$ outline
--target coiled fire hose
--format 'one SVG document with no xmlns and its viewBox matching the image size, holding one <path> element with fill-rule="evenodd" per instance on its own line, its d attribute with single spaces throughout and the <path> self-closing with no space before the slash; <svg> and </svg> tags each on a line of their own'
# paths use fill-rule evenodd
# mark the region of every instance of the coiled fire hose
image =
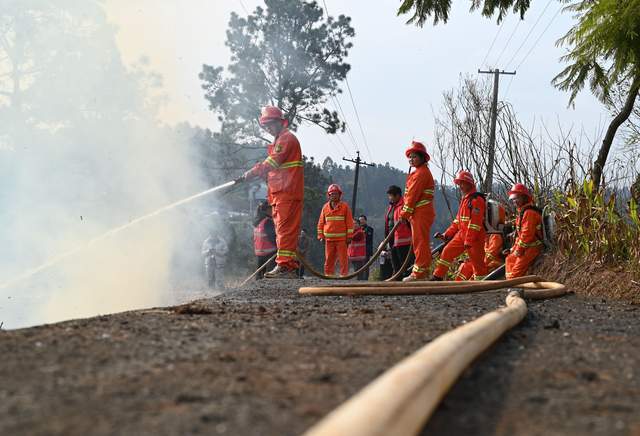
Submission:
<svg viewBox="0 0 640 436">
<path fill-rule="evenodd" d="M 507 331 L 521 322 L 527 314 L 527 305 L 523 298 L 540 299 L 559 297 L 568 293 L 566 287 L 560 283 L 548 282 L 537 276 L 528 276 L 509 280 L 470 282 L 386 282 L 354 284 L 344 284 L 321 287 L 300 288 L 300 293 L 307 295 L 403 295 L 426 294 L 455 294 L 479 292 L 510 287 L 523 288 L 523 293 L 513 291 L 508 294 L 505 307 L 499 308 L 440 336 L 418 350 L 388 370 L 306 432 L 304 436 L 322 436 L 347 435 L 353 436 L 414 435 L 419 434 L 439 403 L 467 367 Z"/>
</svg>

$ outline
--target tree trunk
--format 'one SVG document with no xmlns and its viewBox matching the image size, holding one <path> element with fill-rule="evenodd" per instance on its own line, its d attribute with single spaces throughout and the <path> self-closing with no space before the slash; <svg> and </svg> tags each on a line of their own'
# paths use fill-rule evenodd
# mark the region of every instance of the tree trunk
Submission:
<svg viewBox="0 0 640 436">
<path fill-rule="evenodd" d="M 638 92 L 640 88 L 640 75 L 636 75 L 630 87 L 628 95 L 620 112 L 611 122 L 608 128 L 597 157 L 594 163 L 592 172 L 592 176 L 595 190 L 599 189 L 601 184 L 603 171 L 614 138 L 618 128 L 628 119 L 633 109 Z"/>
</svg>

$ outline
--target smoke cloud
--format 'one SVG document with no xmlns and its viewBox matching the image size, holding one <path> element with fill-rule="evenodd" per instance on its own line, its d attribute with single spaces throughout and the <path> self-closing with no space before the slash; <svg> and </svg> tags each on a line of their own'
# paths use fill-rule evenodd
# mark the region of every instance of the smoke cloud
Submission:
<svg viewBox="0 0 640 436">
<path fill-rule="evenodd" d="M 41 272 L 0 290 L 0 322 L 9 328 L 175 302 L 175 290 L 202 286 L 199 247 L 208 230 L 203 218 L 207 202 L 165 213 L 87 247 L 86 242 L 105 232 L 170 203 L 207 188 L 200 171 L 198 157 L 189 140 L 194 130 L 186 125 L 176 128 L 161 126 L 155 119 L 160 100 L 148 98 L 151 90 L 160 86 L 160 78 L 148 71 L 145 59 L 131 69 L 124 66 L 115 43 L 113 31 L 99 4 L 92 2 L 58 2 L 41 0 L 27 4 L 15 1 L 0 13 L 3 23 L 9 23 L 3 35 L 8 43 L 0 47 L 0 192 L 0 284 L 79 246 L 83 249 Z"/>
</svg>

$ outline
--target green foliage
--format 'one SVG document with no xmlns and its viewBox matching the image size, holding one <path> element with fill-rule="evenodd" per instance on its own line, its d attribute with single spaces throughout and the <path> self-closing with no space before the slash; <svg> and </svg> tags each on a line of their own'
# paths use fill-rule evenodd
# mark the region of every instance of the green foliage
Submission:
<svg viewBox="0 0 640 436">
<path fill-rule="evenodd" d="M 558 43 L 571 47 L 569 53 L 561 59 L 570 64 L 559 74 L 553 80 L 554 85 L 560 89 L 571 93 L 570 102 L 571 104 L 580 90 L 588 83 L 592 92 L 605 103 L 609 101 L 611 88 L 620 81 L 630 78 L 640 77 L 640 0 L 582 0 L 568 6 L 566 10 L 574 12 L 578 22 Z"/>
<path fill-rule="evenodd" d="M 334 95 L 340 91 L 338 87 L 351 67 L 344 61 L 352 45 L 350 39 L 356 34 L 350 24 L 351 18 L 342 15 L 335 19 L 331 17 L 324 19 L 322 10 L 316 2 L 281 0 L 266 0 L 266 9 L 258 6 L 253 13 L 245 18 L 232 13 L 227 32 L 226 44 L 231 52 L 231 62 L 226 71 L 221 67 L 204 65 L 200 77 L 210 109 L 218 114 L 228 139 L 248 144 L 263 137 L 257 121 L 262 107 L 269 104 L 282 108 L 287 114 L 293 130 L 304 120 L 319 125 L 330 134 L 345 127 L 335 111 L 331 112 L 324 106 L 329 95 Z"/>
<path fill-rule="evenodd" d="M 448 21 L 451 4 L 451 0 L 403 0 L 398 10 L 398 15 L 410 14 L 411 18 L 406 22 L 422 27 L 429 17 L 433 17 L 434 25 L 441 21 L 445 23 Z M 471 0 L 470 10 L 473 11 L 480 9 L 483 16 L 490 17 L 497 13 L 497 21 L 500 22 L 511 9 L 523 19 L 525 12 L 530 8 L 530 0 Z"/>
<path fill-rule="evenodd" d="M 638 206 L 635 200 L 631 199 L 628 204 L 628 211 L 622 213 L 616 206 L 616 198 L 614 194 L 607 195 L 601 190 L 595 190 L 593 181 L 586 181 L 581 185 L 575 187 L 567 194 L 557 192 L 554 198 L 557 224 L 557 246 L 568 255 L 594 259 L 609 264 L 621 264 L 628 263 L 637 267 L 640 260 L 640 219 L 638 215 Z"/>
</svg>

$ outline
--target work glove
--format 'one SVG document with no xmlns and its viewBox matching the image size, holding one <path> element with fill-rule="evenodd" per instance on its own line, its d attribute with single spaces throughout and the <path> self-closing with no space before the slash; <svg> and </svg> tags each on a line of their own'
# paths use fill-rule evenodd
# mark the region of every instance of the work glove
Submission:
<svg viewBox="0 0 640 436">
<path fill-rule="evenodd" d="M 434 238 L 440 239 L 444 241 L 448 241 L 450 239 L 443 234 L 439 232 L 437 232 L 434 234 Z"/>
<path fill-rule="evenodd" d="M 241 177 L 236 178 L 234 182 L 237 184 L 244 183 L 247 179 L 247 174 L 245 173 L 240 176 Z"/>
</svg>

